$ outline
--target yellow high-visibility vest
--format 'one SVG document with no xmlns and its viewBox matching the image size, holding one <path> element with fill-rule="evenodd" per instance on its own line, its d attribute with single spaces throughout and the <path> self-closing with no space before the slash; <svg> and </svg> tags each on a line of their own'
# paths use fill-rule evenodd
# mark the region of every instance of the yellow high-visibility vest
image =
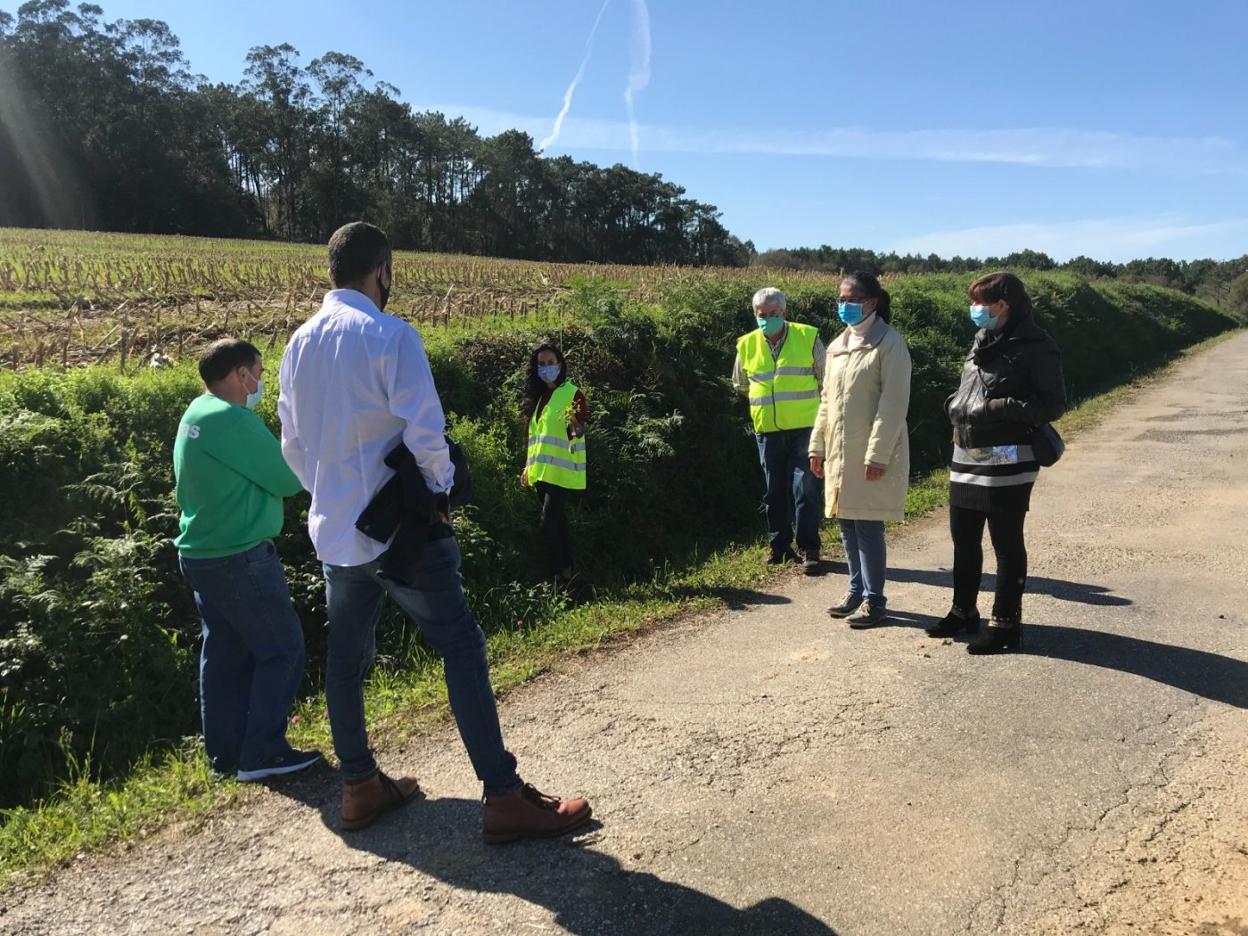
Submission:
<svg viewBox="0 0 1248 936">
<path fill-rule="evenodd" d="M 536 407 L 530 421 L 527 466 L 528 484 L 532 486 L 540 481 L 570 490 L 584 490 L 586 486 L 586 446 L 584 437 L 569 440 L 564 412 L 574 403 L 577 387 L 570 382 L 565 382 L 554 390 L 549 400 L 538 417 Z"/>
<path fill-rule="evenodd" d="M 814 369 L 814 347 L 819 333 L 815 327 L 789 321 L 786 325 L 788 333 L 778 355 L 774 357 L 766 338 L 760 329 L 756 329 L 738 339 L 737 350 L 749 383 L 748 400 L 755 431 L 760 433 L 814 427 L 819 407 L 819 388 Z"/>
</svg>

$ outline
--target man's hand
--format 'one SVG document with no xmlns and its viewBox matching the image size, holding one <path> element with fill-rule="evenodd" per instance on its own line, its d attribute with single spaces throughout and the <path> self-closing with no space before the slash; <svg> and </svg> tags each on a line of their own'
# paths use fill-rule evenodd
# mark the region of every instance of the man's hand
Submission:
<svg viewBox="0 0 1248 936">
<path fill-rule="evenodd" d="M 819 455 L 809 455 L 810 472 L 818 479 L 823 479 L 824 475 L 823 457 Z"/>
<path fill-rule="evenodd" d="M 434 506 L 434 516 L 437 521 L 447 525 L 451 525 L 450 514 L 449 492 L 445 492 L 435 497 Z"/>
<path fill-rule="evenodd" d="M 865 467 L 865 477 L 868 482 L 876 481 L 884 477 L 886 471 L 886 467 L 872 463 L 868 463 Z"/>
<path fill-rule="evenodd" d="M 528 486 L 528 470 L 527 465 L 522 471 L 521 478 L 521 482 L 523 486 Z"/>
</svg>

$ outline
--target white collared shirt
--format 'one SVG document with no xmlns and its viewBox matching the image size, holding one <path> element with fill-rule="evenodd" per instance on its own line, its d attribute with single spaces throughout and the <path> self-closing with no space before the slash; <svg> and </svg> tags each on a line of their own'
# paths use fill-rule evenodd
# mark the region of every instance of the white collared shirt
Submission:
<svg viewBox="0 0 1248 936">
<path fill-rule="evenodd" d="M 320 310 L 294 333 L 281 360 L 278 412 L 282 428 L 282 452 L 288 464 L 312 497 L 307 526 L 319 560 L 332 565 L 357 566 L 376 560 L 387 547 L 356 530 L 355 522 L 373 497 L 394 473 L 383 461 L 401 441 L 411 451 L 431 492 L 449 491 L 455 475 L 444 436 L 445 419 L 421 338 L 412 325 L 380 311 L 367 296 L 351 288 L 327 292 Z"/>
</svg>

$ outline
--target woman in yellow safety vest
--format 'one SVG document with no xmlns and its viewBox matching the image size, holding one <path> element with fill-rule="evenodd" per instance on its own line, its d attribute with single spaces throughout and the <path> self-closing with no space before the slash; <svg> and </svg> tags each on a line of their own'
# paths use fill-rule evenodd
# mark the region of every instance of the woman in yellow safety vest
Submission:
<svg viewBox="0 0 1248 936">
<path fill-rule="evenodd" d="M 527 368 L 524 414 L 528 421 L 526 441 L 526 464 L 521 477 L 522 483 L 535 489 L 540 503 L 539 531 L 549 571 L 562 583 L 568 583 L 574 575 L 571 540 L 566 511 L 567 493 L 586 490 L 586 456 L 585 429 L 589 416 L 585 396 L 567 377 L 566 362 L 561 352 L 550 343 L 542 343 L 532 351 Z"/>
</svg>

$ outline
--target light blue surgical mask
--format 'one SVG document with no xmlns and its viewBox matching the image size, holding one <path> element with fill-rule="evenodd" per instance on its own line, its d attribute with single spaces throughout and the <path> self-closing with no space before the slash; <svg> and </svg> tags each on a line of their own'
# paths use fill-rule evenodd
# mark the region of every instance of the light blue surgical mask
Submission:
<svg viewBox="0 0 1248 936">
<path fill-rule="evenodd" d="M 993 318 L 987 305 L 977 304 L 969 307 L 969 316 L 973 323 L 979 328 L 985 328 L 989 330 L 995 330 L 997 320 Z"/>
<path fill-rule="evenodd" d="M 539 366 L 537 372 L 540 379 L 547 384 L 552 384 L 558 379 L 561 369 L 559 364 L 551 365 Z"/>
<path fill-rule="evenodd" d="M 264 387 L 262 379 L 257 379 L 257 383 L 255 391 L 247 395 L 245 404 L 248 409 L 254 409 L 262 399 Z"/>
<path fill-rule="evenodd" d="M 864 320 L 863 304 L 852 302 L 838 302 L 838 316 L 843 323 L 848 326 L 860 324 Z"/>
<path fill-rule="evenodd" d="M 763 332 L 766 337 L 773 337 L 783 329 L 784 325 L 784 319 L 779 316 L 773 316 L 769 317 L 757 316 L 756 319 L 758 326 Z"/>
</svg>

